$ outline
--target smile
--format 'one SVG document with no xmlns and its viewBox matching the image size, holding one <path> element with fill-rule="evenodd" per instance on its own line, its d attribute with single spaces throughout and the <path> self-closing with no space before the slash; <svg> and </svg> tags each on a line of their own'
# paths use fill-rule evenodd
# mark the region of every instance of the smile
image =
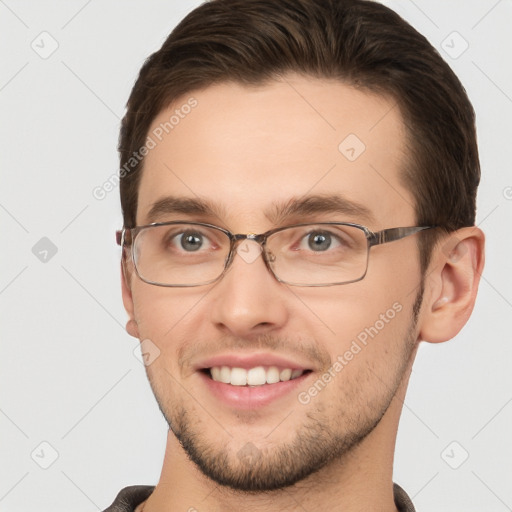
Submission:
<svg viewBox="0 0 512 512">
<path fill-rule="evenodd" d="M 275 384 L 279 382 L 284 382 L 295 379 L 304 374 L 307 370 L 287 368 L 280 368 L 276 366 L 258 366 L 247 369 L 238 367 L 220 366 L 215 366 L 206 371 L 214 381 L 235 386 L 262 386 L 268 384 Z"/>
</svg>

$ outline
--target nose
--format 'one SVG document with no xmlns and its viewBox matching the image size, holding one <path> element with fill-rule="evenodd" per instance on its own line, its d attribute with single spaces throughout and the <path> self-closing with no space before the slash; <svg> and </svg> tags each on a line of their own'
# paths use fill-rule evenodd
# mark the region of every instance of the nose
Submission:
<svg viewBox="0 0 512 512">
<path fill-rule="evenodd" d="M 284 326 L 288 320 L 289 311 L 287 307 L 287 302 L 289 295 L 283 284 L 277 281 L 267 268 L 262 256 L 261 246 L 252 240 L 244 240 L 238 245 L 230 266 L 224 275 L 211 292 L 213 302 L 211 310 L 211 320 L 219 330 L 236 337 L 250 337 L 278 330 Z"/>
</svg>

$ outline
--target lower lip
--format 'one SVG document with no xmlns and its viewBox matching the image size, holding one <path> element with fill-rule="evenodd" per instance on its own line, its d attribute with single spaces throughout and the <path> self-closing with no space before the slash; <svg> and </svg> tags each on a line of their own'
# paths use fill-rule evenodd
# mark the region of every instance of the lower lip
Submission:
<svg viewBox="0 0 512 512">
<path fill-rule="evenodd" d="M 215 397 L 230 407 L 246 410 L 261 408 L 291 393 L 304 382 L 311 372 L 306 373 L 292 380 L 258 386 L 236 386 L 215 381 L 203 372 L 199 372 L 200 376 L 208 389 Z"/>
</svg>

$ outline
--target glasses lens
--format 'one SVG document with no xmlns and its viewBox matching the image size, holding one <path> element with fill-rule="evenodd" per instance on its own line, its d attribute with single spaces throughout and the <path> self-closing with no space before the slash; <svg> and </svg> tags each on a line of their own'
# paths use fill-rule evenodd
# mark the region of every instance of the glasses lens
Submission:
<svg viewBox="0 0 512 512">
<path fill-rule="evenodd" d="M 278 279 L 289 284 L 306 286 L 340 284 L 356 281 L 364 277 L 367 268 L 368 254 L 368 245 L 365 233 L 362 229 L 352 226 L 332 224 L 312 224 L 301 226 L 297 226 L 284 229 L 270 236 L 267 242 L 267 250 L 271 267 Z"/>
<path fill-rule="evenodd" d="M 175 224 L 149 226 L 140 230 L 135 239 L 133 247 L 135 266 L 140 277 L 144 280 L 156 284 L 172 286 L 190 286 L 209 283 L 219 277 L 223 273 L 225 261 L 229 253 L 230 239 L 224 232 L 218 229 L 201 225 L 179 223 Z"/>
</svg>

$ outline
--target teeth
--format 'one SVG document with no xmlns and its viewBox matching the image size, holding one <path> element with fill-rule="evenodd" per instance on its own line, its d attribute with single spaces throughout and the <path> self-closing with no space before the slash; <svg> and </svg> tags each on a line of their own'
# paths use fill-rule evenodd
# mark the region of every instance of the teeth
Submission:
<svg viewBox="0 0 512 512">
<path fill-rule="evenodd" d="M 214 381 L 221 381 L 221 368 L 219 367 L 212 367 L 211 370 L 211 375 Z"/>
<path fill-rule="evenodd" d="M 266 383 L 271 384 L 276 383 L 280 381 L 280 373 L 278 368 L 274 366 L 270 366 L 272 367 L 269 367 L 266 373 Z"/>
<path fill-rule="evenodd" d="M 262 385 L 266 383 L 266 373 L 264 367 L 259 366 L 251 369 L 247 371 L 242 369 L 238 369 L 246 374 L 246 383 L 251 386 L 257 386 Z M 232 375 L 237 369 L 234 368 L 232 371 Z M 232 379 L 233 381 L 233 376 Z"/>
<path fill-rule="evenodd" d="M 230 382 L 232 385 L 239 386 L 244 386 L 247 384 L 248 376 L 248 372 L 245 370 L 241 368 L 235 368 L 231 369 L 231 375 Z M 227 367 L 223 367 L 222 370 L 225 368 L 230 369 Z"/>
<path fill-rule="evenodd" d="M 292 371 L 291 369 L 285 369 L 280 372 L 280 380 L 283 381 L 287 381 L 291 379 Z"/>
<path fill-rule="evenodd" d="M 229 367 L 224 366 L 220 368 L 219 377 L 219 381 L 224 383 L 229 384 L 231 380 L 231 371 Z"/>
<path fill-rule="evenodd" d="M 302 375 L 305 371 L 298 369 L 293 369 L 288 368 L 280 370 L 275 366 L 266 367 L 260 366 L 252 368 L 248 370 L 236 367 L 220 366 L 222 367 L 211 367 L 210 374 L 213 380 L 219 382 L 236 386 L 260 386 L 266 384 L 272 384 L 286 381 L 294 379 Z"/>
<path fill-rule="evenodd" d="M 295 369 L 295 370 L 292 371 L 291 375 L 291 379 L 294 379 L 302 375 L 303 372 L 304 371 Z"/>
</svg>

